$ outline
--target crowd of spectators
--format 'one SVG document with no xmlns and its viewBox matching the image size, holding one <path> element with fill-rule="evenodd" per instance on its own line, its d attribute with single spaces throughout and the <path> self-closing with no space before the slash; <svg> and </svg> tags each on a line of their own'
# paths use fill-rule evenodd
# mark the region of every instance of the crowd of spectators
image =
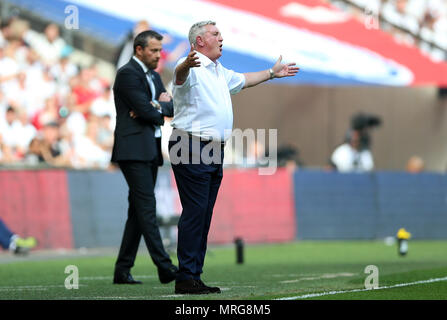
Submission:
<svg viewBox="0 0 447 320">
<path fill-rule="evenodd" d="M 436 61 L 447 60 L 447 0 L 331 0 L 331 3 L 344 10 L 348 11 L 365 20 L 372 16 L 378 20 L 378 27 L 394 35 L 397 40 L 403 44 L 414 45 L 418 46 L 422 51 Z"/>
<path fill-rule="evenodd" d="M 0 41 L 0 165 L 20 165 L 31 166 L 46 165 L 80 169 L 85 168 L 108 168 L 110 164 L 110 157 L 113 140 L 113 134 L 115 111 L 110 83 L 99 76 L 96 64 L 81 67 L 72 63 L 70 57 L 74 51 L 59 34 L 59 27 L 54 24 L 47 25 L 43 34 L 30 29 L 28 22 L 15 17 L 1 22 Z"/>
</svg>

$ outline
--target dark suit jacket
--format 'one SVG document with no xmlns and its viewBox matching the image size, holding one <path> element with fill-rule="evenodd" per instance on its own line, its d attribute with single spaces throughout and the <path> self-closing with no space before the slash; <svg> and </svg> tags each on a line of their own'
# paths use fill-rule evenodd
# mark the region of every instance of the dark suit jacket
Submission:
<svg viewBox="0 0 447 320">
<path fill-rule="evenodd" d="M 155 129 L 154 125 L 164 125 L 164 116 L 173 117 L 173 105 L 172 100 L 169 102 L 160 102 L 162 109 L 162 113 L 159 113 L 150 103 L 152 96 L 146 75 L 140 65 L 132 58 L 129 62 L 117 71 L 113 88 L 116 111 L 116 126 L 114 136 L 115 139 L 112 154 L 112 162 L 116 162 L 125 160 L 148 161 L 155 161 L 159 165 L 163 165 L 163 159 L 161 153 L 161 139 L 156 139 L 154 135 Z M 151 69 L 152 77 L 156 91 L 155 99 L 157 100 L 161 93 L 166 91 L 159 74 Z M 129 114 L 131 110 L 138 116 L 135 120 Z"/>
</svg>

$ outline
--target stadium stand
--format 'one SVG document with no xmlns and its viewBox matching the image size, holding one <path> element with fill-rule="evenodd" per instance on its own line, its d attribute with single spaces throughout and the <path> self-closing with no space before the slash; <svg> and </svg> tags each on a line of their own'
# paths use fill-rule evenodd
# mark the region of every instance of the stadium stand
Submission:
<svg viewBox="0 0 447 320">
<path fill-rule="evenodd" d="M 0 168 L 0 182 L 3 192 L 0 201 L 5 219 L 21 232 L 35 232 L 41 248 L 57 248 L 117 246 L 123 222 L 127 192 L 125 183 L 117 172 L 108 172 L 114 125 L 114 107 L 111 87 L 115 70 L 116 49 L 124 42 L 133 26 L 132 21 L 117 17 L 111 18 L 84 7 L 82 33 L 63 29 L 65 1 L 7 0 L 0 2 Z M 216 207 L 216 217 L 210 237 L 212 243 L 231 243 L 235 237 L 243 237 L 246 242 L 278 242 L 299 239 L 371 239 L 392 235 L 398 227 L 406 226 L 414 233 L 416 239 L 440 239 L 446 237 L 446 179 L 444 173 L 411 175 L 398 172 L 376 172 L 364 175 L 344 175 L 334 172 L 304 170 L 294 162 L 290 171 L 279 170 L 278 174 L 267 177 L 259 176 L 254 168 L 231 168 L 227 171 L 222 193 Z M 277 150 L 294 155 L 297 144 L 304 157 L 315 156 L 304 165 L 321 169 L 322 164 L 315 164 L 317 157 L 327 159 L 330 144 L 338 143 L 336 133 L 343 134 L 345 120 L 353 112 L 366 105 L 384 115 L 386 126 L 377 138 L 378 168 L 394 169 L 405 166 L 398 161 L 414 153 L 423 155 L 428 170 L 445 171 L 444 153 L 437 146 L 444 145 L 442 114 L 447 100 L 433 99 L 431 88 L 408 90 L 389 87 L 333 89 L 332 85 L 372 84 L 335 75 L 305 71 L 301 79 L 324 79 L 326 87 L 317 88 L 295 85 L 294 90 L 274 83 L 253 94 L 259 97 L 240 95 L 239 104 L 247 107 L 238 110 L 249 126 L 253 127 L 251 106 L 257 106 L 256 124 L 266 128 L 282 126 L 281 135 L 311 141 L 311 147 L 293 142 L 289 150 Z M 331 3 L 365 21 L 365 17 L 377 14 L 381 29 L 392 34 L 404 45 L 417 45 L 434 60 L 446 60 L 446 33 L 447 5 L 445 0 L 370 1 L 362 0 L 323 1 Z M 181 210 L 170 170 L 161 170 L 157 191 L 157 212 L 166 218 Z M 229 50 L 227 56 L 248 68 L 254 68 L 252 63 L 267 63 L 260 58 Z M 433 136 L 429 145 L 419 132 Z M 54 170 L 47 167 L 65 168 L 69 170 Z M 400 86 L 412 86 L 409 80 Z M 45 169 L 41 170 L 9 170 L 16 169 Z M 385 147 L 378 142 L 388 142 Z"/>
<path fill-rule="evenodd" d="M 0 163 L 8 165 L 46 165 L 79 168 L 99 168 L 106 169 L 109 165 L 111 146 L 110 138 L 113 134 L 115 110 L 110 89 L 110 79 L 105 79 L 99 75 L 96 62 L 86 66 L 76 65 L 70 58 L 74 51 L 60 35 L 58 25 L 49 22 L 42 34 L 30 29 L 29 22 L 17 17 L 12 17 L 2 22 L 0 54 L 0 132 L 2 139 L 0 154 Z"/>
<path fill-rule="evenodd" d="M 422 51 L 433 59 L 437 61 L 447 60 L 447 1 L 443 0 L 429 0 L 425 1 L 417 0 L 331 0 L 331 3 L 343 10 L 354 14 L 364 21 L 369 16 L 378 19 L 378 27 L 394 35 L 396 39 L 405 44 L 418 46 Z"/>
</svg>

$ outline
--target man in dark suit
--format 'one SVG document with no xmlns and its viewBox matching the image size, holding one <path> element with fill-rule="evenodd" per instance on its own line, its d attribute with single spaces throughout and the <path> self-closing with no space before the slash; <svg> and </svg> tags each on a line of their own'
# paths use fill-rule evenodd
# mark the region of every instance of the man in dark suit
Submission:
<svg viewBox="0 0 447 320">
<path fill-rule="evenodd" d="M 163 158 L 161 152 L 161 134 L 160 127 L 164 122 L 164 116 L 173 117 L 172 99 L 166 91 L 158 74 L 154 70 L 157 66 L 162 48 L 162 36 L 155 31 L 147 30 L 137 35 L 134 41 L 134 55 L 129 62 L 117 71 L 116 77 L 113 89 L 116 109 L 117 113 L 114 145 L 112 155 L 112 162 L 118 163 L 129 187 L 129 202 L 128 215 L 120 249 L 116 263 L 113 282 L 117 284 L 138 284 L 142 282 L 134 280 L 130 272 L 135 260 L 141 237 L 143 237 L 153 262 L 157 267 L 160 282 L 168 283 L 174 280 L 178 270 L 173 264 L 163 246 L 156 218 L 156 201 L 154 191 L 158 169 L 163 163 Z"/>
</svg>

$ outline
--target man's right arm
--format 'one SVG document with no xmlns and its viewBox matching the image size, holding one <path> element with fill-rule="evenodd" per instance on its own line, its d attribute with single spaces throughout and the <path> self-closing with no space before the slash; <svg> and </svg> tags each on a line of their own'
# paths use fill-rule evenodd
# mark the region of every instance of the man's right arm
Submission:
<svg viewBox="0 0 447 320">
<path fill-rule="evenodd" d="M 190 51 L 188 55 L 185 60 L 176 67 L 175 72 L 175 79 L 174 84 L 176 85 L 180 85 L 184 84 L 189 74 L 189 72 L 190 68 L 195 67 L 199 67 L 200 63 L 199 58 L 194 50 L 194 47 L 191 43 Z"/>
</svg>

